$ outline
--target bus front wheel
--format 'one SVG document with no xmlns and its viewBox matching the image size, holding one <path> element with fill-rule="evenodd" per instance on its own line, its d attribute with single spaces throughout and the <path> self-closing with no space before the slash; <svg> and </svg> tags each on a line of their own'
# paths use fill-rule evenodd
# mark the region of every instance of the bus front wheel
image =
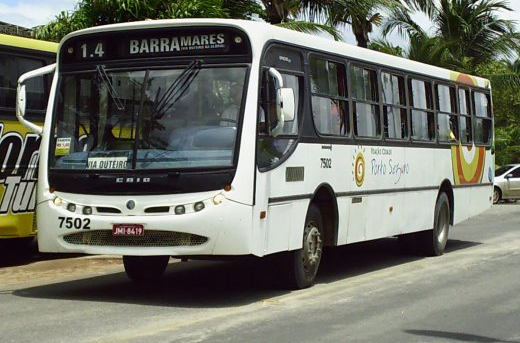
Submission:
<svg viewBox="0 0 520 343">
<path fill-rule="evenodd" d="M 321 259 L 323 246 L 323 221 L 318 207 L 312 204 L 308 210 L 305 223 L 302 248 L 294 251 L 289 252 L 286 256 L 286 266 L 285 274 L 287 278 L 288 286 L 294 289 L 301 289 L 309 287 L 313 285 L 316 277 Z"/>
<path fill-rule="evenodd" d="M 433 229 L 418 233 L 418 247 L 421 254 L 429 256 L 438 256 L 444 253 L 448 238 L 450 222 L 450 209 L 448 197 L 444 192 L 439 195 L 435 206 L 434 219 L 434 224 Z"/>
<path fill-rule="evenodd" d="M 161 277 L 165 270 L 167 266 L 170 256 L 123 256 L 123 262 L 126 274 L 131 279 L 138 282 L 143 282 L 157 279 Z"/>
</svg>

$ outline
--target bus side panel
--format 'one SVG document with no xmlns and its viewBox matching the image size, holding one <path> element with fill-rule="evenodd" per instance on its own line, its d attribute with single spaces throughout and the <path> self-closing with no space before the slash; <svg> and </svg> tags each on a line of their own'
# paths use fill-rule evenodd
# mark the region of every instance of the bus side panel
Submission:
<svg viewBox="0 0 520 343">
<path fill-rule="evenodd" d="M 268 211 L 267 224 L 268 229 L 266 235 L 266 254 L 274 253 L 280 251 L 288 250 L 291 224 L 293 213 L 293 203 L 286 203 L 269 206 Z"/>
<path fill-rule="evenodd" d="M 36 173 L 38 161 L 39 136 L 28 132 L 23 126 L 16 121 L 8 120 L 0 120 L 0 238 L 30 237 L 36 235 L 36 227 L 33 219 L 36 202 Z"/>
<path fill-rule="evenodd" d="M 483 212 L 491 208 L 492 204 L 493 183 L 494 175 L 494 157 L 489 149 L 485 153 L 485 163 L 483 167 L 480 184 L 475 187 L 467 186 L 455 186 L 454 193 L 455 202 L 454 215 L 454 224 L 457 224 Z"/>
<path fill-rule="evenodd" d="M 343 245 L 347 243 L 347 238 L 348 232 L 347 228 L 349 227 L 349 222 L 351 218 L 350 211 L 355 210 L 350 206 L 352 199 L 344 196 L 337 198 L 339 219 L 338 222 L 338 234 L 337 245 Z"/>
</svg>

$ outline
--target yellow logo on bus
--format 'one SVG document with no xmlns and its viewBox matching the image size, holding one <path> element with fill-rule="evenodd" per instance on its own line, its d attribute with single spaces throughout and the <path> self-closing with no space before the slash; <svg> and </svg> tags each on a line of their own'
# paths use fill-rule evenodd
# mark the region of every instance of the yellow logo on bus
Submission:
<svg viewBox="0 0 520 343">
<path fill-rule="evenodd" d="M 460 145 L 451 147 L 452 163 L 454 181 L 456 185 L 467 184 L 480 183 L 484 174 L 485 156 L 485 147 L 465 146 Z"/>
<path fill-rule="evenodd" d="M 359 151 L 354 160 L 353 166 L 353 170 L 354 178 L 355 182 L 358 187 L 362 186 L 364 179 L 366 166 L 364 156 L 362 151 Z"/>
</svg>

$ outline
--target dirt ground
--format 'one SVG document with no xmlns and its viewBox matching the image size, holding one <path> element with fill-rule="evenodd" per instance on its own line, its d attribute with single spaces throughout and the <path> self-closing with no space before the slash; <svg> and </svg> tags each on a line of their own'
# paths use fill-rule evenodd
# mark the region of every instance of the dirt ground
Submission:
<svg viewBox="0 0 520 343">
<path fill-rule="evenodd" d="M 121 256 L 102 255 L 88 256 L 90 255 L 68 254 L 47 254 L 39 253 L 35 244 L 21 246 L 15 242 L 0 242 L 0 290 L 4 290 L 22 287 L 29 284 L 34 285 L 40 285 L 61 280 L 65 280 L 74 279 L 80 277 L 94 276 L 110 272 L 120 272 L 124 271 Z"/>
</svg>

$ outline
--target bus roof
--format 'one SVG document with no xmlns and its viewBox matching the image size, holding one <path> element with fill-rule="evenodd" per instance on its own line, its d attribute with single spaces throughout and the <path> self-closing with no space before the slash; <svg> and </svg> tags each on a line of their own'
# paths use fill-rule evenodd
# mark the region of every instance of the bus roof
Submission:
<svg viewBox="0 0 520 343">
<path fill-rule="evenodd" d="M 247 33 L 251 40 L 254 58 L 259 58 L 266 43 L 270 41 L 277 41 L 350 58 L 363 62 L 373 63 L 381 66 L 415 73 L 421 75 L 438 78 L 471 86 L 475 86 L 483 88 L 490 88 L 490 82 L 486 79 L 457 72 L 427 64 L 359 47 L 354 45 L 279 27 L 262 22 L 246 20 L 222 19 L 169 19 L 165 20 L 151 20 L 136 22 L 107 25 L 80 30 L 67 35 L 60 43 L 60 47 L 67 38 L 79 35 L 118 30 L 124 30 L 154 28 L 162 28 L 180 26 L 228 26 L 240 29 Z"/>
<path fill-rule="evenodd" d="M 57 43 L 39 40 L 28 38 L 4 34 L 0 34 L 0 45 L 5 45 L 13 47 L 35 50 L 40 51 L 44 51 L 52 53 L 56 53 L 58 48 L 58 44 Z"/>
</svg>

